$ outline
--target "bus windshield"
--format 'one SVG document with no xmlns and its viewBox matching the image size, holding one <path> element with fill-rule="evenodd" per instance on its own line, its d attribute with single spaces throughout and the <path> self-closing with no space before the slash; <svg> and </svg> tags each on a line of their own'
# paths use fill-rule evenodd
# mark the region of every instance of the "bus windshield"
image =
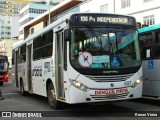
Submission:
<svg viewBox="0 0 160 120">
<path fill-rule="evenodd" d="M 7 72 L 8 71 L 9 63 L 8 65 L 8 60 L 6 56 L 0 56 L 0 72 Z"/>
<path fill-rule="evenodd" d="M 140 54 L 138 39 L 138 34 L 137 30 L 133 29 L 129 29 L 123 28 L 125 29 L 113 28 L 73 28 L 71 31 L 71 41 L 70 58 L 71 64 L 74 68 L 93 69 L 117 69 L 124 68 L 137 67 L 141 65 Z"/>
</svg>

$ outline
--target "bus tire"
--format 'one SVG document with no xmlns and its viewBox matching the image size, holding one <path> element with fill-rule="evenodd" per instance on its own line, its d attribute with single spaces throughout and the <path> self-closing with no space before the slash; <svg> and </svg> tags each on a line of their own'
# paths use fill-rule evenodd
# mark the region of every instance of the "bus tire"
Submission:
<svg viewBox="0 0 160 120">
<path fill-rule="evenodd" d="M 20 82 L 20 89 L 22 96 L 26 96 L 27 93 L 26 92 L 24 89 L 24 85 L 22 79 Z"/>
<path fill-rule="evenodd" d="M 53 83 L 49 83 L 48 85 L 47 94 L 49 106 L 53 109 L 59 109 L 60 107 L 60 102 L 56 100 L 56 96 L 55 91 L 53 85 Z M 54 94 L 52 94 L 52 89 L 53 91 Z"/>
<path fill-rule="evenodd" d="M 3 86 L 3 82 L 0 82 L 0 86 Z"/>
</svg>

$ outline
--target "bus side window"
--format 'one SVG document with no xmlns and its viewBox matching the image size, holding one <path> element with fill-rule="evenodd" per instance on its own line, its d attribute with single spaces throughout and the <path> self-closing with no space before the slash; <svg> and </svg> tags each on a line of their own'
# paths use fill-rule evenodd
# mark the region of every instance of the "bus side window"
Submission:
<svg viewBox="0 0 160 120">
<path fill-rule="evenodd" d="M 155 57 L 156 57 L 160 58 L 160 45 L 157 45 L 156 48 Z"/>
<path fill-rule="evenodd" d="M 158 29 L 155 33 L 155 43 L 160 43 L 160 31 Z"/>
<path fill-rule="evenodd" d="M 151 47 L 145 47 L 143 48 L 142 49 L 142 59 L 148 59 L 152 57 L 152 53 L 151 55 L 152 51 Z"/>
<path fill-rule="evenodd" d="M 160 32 L 158 35 L 158 43 L 160 43 Z"/>
<path fill-rule="evenodd" d="M 150 46 L 153 42 L 153 37 L 152 33 L 146 33 L 148 34 L 144 34 L 144 35 L 140 37 L 141 38 L 139 39 L 144 41 L 144 45 L 146 46 Z M 143 43 L 142 44 L 143 46 Z"/>
</svg>

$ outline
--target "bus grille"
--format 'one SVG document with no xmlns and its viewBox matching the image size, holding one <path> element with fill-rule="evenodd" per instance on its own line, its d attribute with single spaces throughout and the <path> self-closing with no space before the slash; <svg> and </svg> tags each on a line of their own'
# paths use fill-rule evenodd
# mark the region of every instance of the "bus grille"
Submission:
<svg viewBox="0 0 160 120">
<path fill-rule="evenodd" d="M 89 95 L 93 98 L 91 99 L 98 100 L 106 100 L 117 99 L 121 99 L 127 97 L 129 94 L 129 92 L 125 93 L 118 94 L 104 95 Z"/>
<path fill-rule="evenodd" d="M 85 76 L 96 82 L 118 82 L 127 80 L 129 78 L 134 75 L 133 73 L 131 74 L 118 75 L 114 75 L 100 76 L 87 75 Z"/>
</svg>

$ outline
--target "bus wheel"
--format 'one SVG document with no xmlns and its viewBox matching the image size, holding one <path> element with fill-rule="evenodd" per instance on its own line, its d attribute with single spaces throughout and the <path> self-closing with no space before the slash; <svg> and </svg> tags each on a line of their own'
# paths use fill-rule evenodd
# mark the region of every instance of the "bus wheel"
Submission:
<svg viewBox="0 0 160 120">
<path fill-rule="evenodd" d="M 3 86 L 3 82 L 0 82 L 0 86 Z"/>
<path fill-rule="evenodd" d="M 54 88 L 52 83 L 49 83 L 47 92 L 48 102 L 51 108 L 56 109 L 58 109 L 60 105 L 59 101 L 56 100 L 56 96 Z"/>
<path fill-rule="evenodd" d="M 24 89 L 24 85 L 22 80 L 20 83 L 20 90 L 22 95 L 25 96 L 26 95 L 26 91 Z"/>
</svg>

